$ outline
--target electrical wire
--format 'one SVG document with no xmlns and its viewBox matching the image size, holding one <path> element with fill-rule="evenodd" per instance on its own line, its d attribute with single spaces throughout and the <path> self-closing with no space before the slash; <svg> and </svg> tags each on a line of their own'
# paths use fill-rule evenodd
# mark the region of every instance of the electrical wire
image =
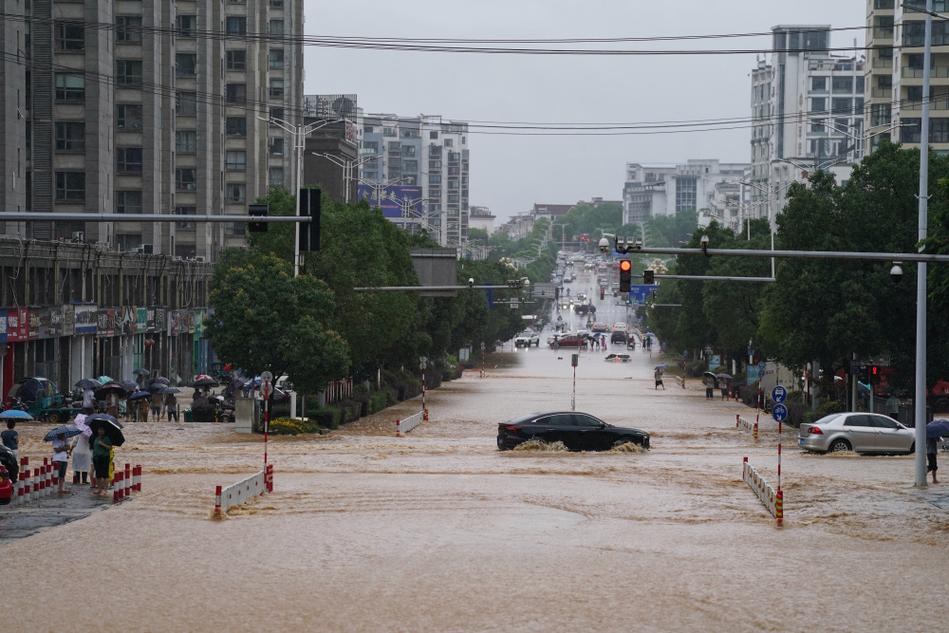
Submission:
<svg viewBox="0 0 949 633">
<path fill-rule="evenodd" d="M 811 52 L 804 48 L 686 49 L 550 48 L 489 46 L 472 46 L 472 44 L 505 44 L 516 43 L 539 44 L 602 43 L 638 43 L 758 37 L 771 36 L 771 32 L 728 33 L 692 35 L 627 37 L 609 38 L 520 38 L 510 39 L 488 38 L 406 38 L 390 37 L 295 35 L 245 31 L 232 33 L 226 31 L 189 29 L 185 31 L 178 27 L 134 26 L 92 21 L 38 17 L 7 13 L 0 13 L 3 19 L 34 24 L 80 24 L 87 30 L 100 31 L 120 30 L 126 33 L 149 33 L 181 38 L 229 41 L 281 43 L 315 47 L 360 49 L 369 50 L 483 54 L 625 56 L 715 55 L 787 53 Z M 893 47 L 847 47 L 825 47 L 820 50 L 830 52 L 889 49 Z M 866 25 L 821 29 L 820 32 L 866 30 Z"/>
</svg>

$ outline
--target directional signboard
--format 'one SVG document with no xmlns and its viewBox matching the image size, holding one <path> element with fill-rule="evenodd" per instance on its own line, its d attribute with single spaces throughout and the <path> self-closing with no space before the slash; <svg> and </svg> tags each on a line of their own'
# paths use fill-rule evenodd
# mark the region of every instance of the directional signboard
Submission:
<svg viewBox="0 0 949 633">
<path fill-rule="evenodd" d="M 789 413 L 786 405 L 780 403 L 773 405 L 772 411 L 772 415 L 775 421 L 782 422 L 787 419 Z"/>
<path fill-rule="evenodd" d="M 786 388 L 782 385 L 776 385 L 773 389 L 771 393 L 771 399 L 776 403 L 783 403 L 786 401 L 788 393 Z"/>
<path fill-rule="evenodd" d="M 653 285 L 635 284 L 630 287 L 629 297 L 632 302 L 637 303 L 645 303 L 653 292 L 657 290 L 659 286 Z"/>
</svg>

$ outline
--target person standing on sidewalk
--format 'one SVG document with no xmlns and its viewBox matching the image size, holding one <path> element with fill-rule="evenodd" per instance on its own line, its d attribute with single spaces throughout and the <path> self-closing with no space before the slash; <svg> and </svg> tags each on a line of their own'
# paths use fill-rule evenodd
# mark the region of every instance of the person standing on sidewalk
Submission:
<svg viewBox="0 0 949 633">
<path fill-rule="evenodd" d="M 92 413 L 92 408 L 83 408 L 75 417 L 73 424 L 83 432 L 77 436 L 72 448 L 73 468 L 73 485 L 84 485 L 88 484 L 88 477 L 91 464 L 91 448 L 89 442 L 92 435 L 92 431 L 86 423 L 86 417 Z"/>
<path fill-rule="evenodd" d="M 53 455 L 52 460 L 55 470 L 58 476 L 58 492 L 60 496 L 66 494 L 65 487 L 65 474 L 66 476 L 70 448 L 67 442 L 65 434 L 61 434 L 53 439 L 52 444 Z"/>
<path fill-rule="evenodd" d="M 99 426 L 97 434 L 94 439 L 92 446 L 93 450 L 92 455 L 96 486 L 92 494 L 99 496 L 106 496 L 110 482 L 110 458 L 112 447 L 108 437 L 106 435 L 104 426 Z"/>
</svg>

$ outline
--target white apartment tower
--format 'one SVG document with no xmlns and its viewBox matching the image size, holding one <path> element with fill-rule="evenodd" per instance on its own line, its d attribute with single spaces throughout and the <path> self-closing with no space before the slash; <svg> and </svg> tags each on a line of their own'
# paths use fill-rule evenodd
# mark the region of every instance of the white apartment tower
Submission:
<svg viewBox="0 0 949 633">
<path fill-rule="evenodd" d="M 388 114 L 364 114 L 360 122 L 360 159 L 367 159 L 362 168 L 362 182 L 378 189 L 397 184 L 418 185 L 421 189 L 421 197 L 407 212 L 414 216 L 441 246 L 462 246 L 467 240 L 469 213 L 469 170 L 468 127 L 466 123 L 444 120 L 439 116 L 400 117 Z"/>
<path fill-rule="evenodd" d="M 904 3 L 891 0 L 867 0 L 867 31 L 868 47 L 876 47 L 871 52 L 870 64 L 867 70 L 870 126 L 867 131 L 868 144 L 875 148 L 882 138 L 888 136 L 894 142 L 910 147 L 918 147 L 921 133 L 924 33 L 925 14 L 920 11 L 926 4 L 925 0 Z M 949 152 L 949 22 L 935 17 L 932 22 L 932 51 L 930 81 L 930 147 L 932 151 Z M 945 0 L 933 0 L 933 12 L 944 14 L 949 12 L 949 2 Z"/>
<path fill-rule="evenodd" d="M 270 114 L 299 121 L 302 103 L 302 1 L 296 0 L 31 0 L 4 0 L 4 19 L 0 31 L 0 95 L 3 111 L 0 161 L 6 185 L 0 194 L 3 210 L 115 213 L 116 222 L 7 223 L 3 231 L 37 239 L 81 239 L 115 248 L 211 259 L 224 247 L 243 241 L 244 225 L 121 222 L 122 213 L 206 214 L 246 213 L 247 204 L 266 192 L 268 184 L 282 184 L 294 161 L 282 131 L 265 121 Z"/>
<path fill-rule="evenodd" d="M 836 166 L 850 166 L 863 156 L 864 118 L 864 59 L 858 56 L 830 55 L 830 25 L 784 25 L 773 27 L 773 51 L 768 60 L 759 60 L 752 72 L 751 99 L 752 119 L 750 200 L 743 211 L 746 218 L 775 217 L 783 208 L 789 183 L 804 180 L 808 173 L 815 170 L 829 170 Z"/>
</svg>

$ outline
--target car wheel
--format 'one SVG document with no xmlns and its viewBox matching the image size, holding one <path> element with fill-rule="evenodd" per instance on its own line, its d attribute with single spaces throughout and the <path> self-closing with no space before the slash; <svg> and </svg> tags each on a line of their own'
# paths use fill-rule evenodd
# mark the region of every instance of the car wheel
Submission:
<svg viewBox="0 0 949 633">
<path fill-rule="evenodd" d="M 848 441 L 844 439 L 838 439 L 833 441 L 829 448 L 829 452 L 837 452 L 852 451 L 852 446 Z"/>
<path fill-rule="evenodd" d="M 61 418 L 59 412 L 51 412 L 46 417 L 46 421 L 51 424 L 56 425 L 61 424 Z"/>
<path fill-rule="evenodd" d="M 909 454 L 914 454 L 915 452 L 915 442 L 913 442 L 910 447 L 908 455 Z"/>
</svg>

